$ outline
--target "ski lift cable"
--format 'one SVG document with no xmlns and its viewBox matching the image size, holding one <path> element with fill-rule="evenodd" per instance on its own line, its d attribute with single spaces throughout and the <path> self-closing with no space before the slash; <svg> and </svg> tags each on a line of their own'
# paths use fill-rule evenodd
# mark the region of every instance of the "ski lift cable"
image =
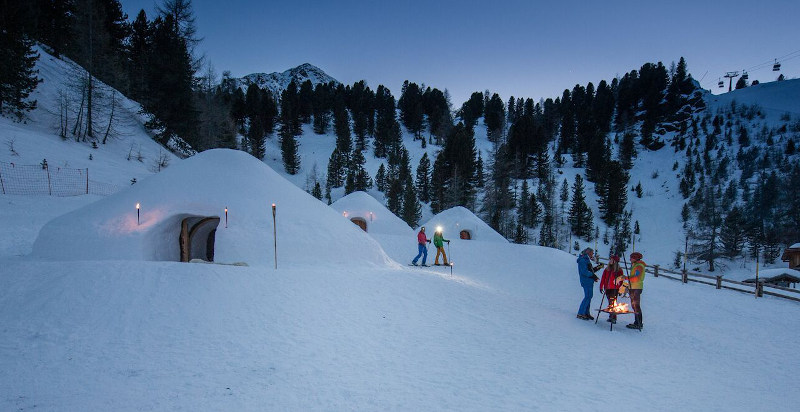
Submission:
<svg viewBox="0 0 800 412">
<path fill-rule="evenodd" d="M 772 61 L 768 61 L 755 65 L 750 68 L 743 70 L 746 71 L 753 71 L 757 70 L 774 65 L 776 61 L 780 62 L 792 59 L 800 56 L 800 50 L 795 51 L 780 57 L 776 58 Z"/>
</svg>

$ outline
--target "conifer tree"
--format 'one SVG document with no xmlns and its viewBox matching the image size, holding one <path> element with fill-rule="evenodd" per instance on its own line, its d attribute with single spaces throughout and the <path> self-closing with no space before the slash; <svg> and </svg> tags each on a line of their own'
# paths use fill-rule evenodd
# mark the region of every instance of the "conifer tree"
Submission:
<svg viewBox="0 0 800 412">
<path fill-rule="evenodd" d="M 562 182 L 559 198 L 560 202 L 560 209 L 561 223 L 563 223 L 563 217 L 565 210 L 566 203 L 569 199 L 569 185 L 566 177 Z"/>
<path fill-rule="evenodd" d="M 379 158 L 386 158 L 391 148 L 402 144 L 401 133 L 399 123 L 397 122 L 394 98 L 389 90 L 380 84 L 376 92 L 375 99 L 376 113 L 375 128 L 374 151 L 375 156 Z"/>
<path fill-rule="evenodd" d="M 316 181 L 311 193 L 314 197 L 320 200 L 322 200 L 322 195 L 323 197 L 321 186 L 319 181 Z"/>
<path fill-rule="evenodd" d="M 386 192 L 387 188 L 387 182 L 386 169 L 383 163 L 381 163 L 377 172 L 375 180 L 376 186 L 377 189 L 382 192 Z"/>
<path fill-rule="evenodd" d="M 593 224 L 593 215 L 591 210 L 586 203 L 584 191 L 583 180 L 580 174 L 576 174 L 573 186 L 573 190 L 571 206 L 569 212 L 569 222 L 572 233 L 578 236 L 588 240 L 591 236 Z"/>
<path fill-rule="evenodd" d="M 527 223 L 529 227 L 534 228 L 540 223 L 541 207 L 538 201 L 535 193 L 531 193 L 529 199 L 529 215 Z"/>
<path fill-rule="evenodd" d="M 421 133 L 424 128 L 424 109 L 422 95 L 422 91 L 417 83 L 412 83 L 406 80 L 403 85 L 401 96 L 398 102 L 398 108 L 400 112 L 400 117 L 403 124 L 409 131 L 414 134 L 417 139 L 421 138 Z"/>
<path fill-rule="evenodd" d="M 621 144 L 620 143 L 619 155 L 618 157 L 623 169 L 630 170 L 633 166 L 633 159 L 636 155 L 635 148 L 634 135 L 631 131 L 627 130 L 623 133 L 623 138 Z"/>
<path fill-rule="evenodd" d="M 734 206 L 727 215 L 723 221 L 720 230 L 720 239 L 723 255 L 729 258 L 733 258 L 739 256 L 743 251 L 745 239 L 745 234 L 744 230 L 745 222 L 739 207 Z"/>
<path fill-rule="evenodd" d="M 419 194 L 418 197 L 419 201 L 428 203 L 430 200 L 430 161 L 426 152 L 424 153 L 418 165 L 416 172 L 416 187 Z"/>
<path fill-rule="evenodd" d="M 421 206 L 415 192 L 413 183 L 409 180 L 405 185 L 403 196 L 402 218 L 409 226 L 414 227 L 418 225 L 421 214 Z"/>
<path fill-rule="evenodd" d="M 297 108 L 298 116 L 301 122 L 307 124 L 311 123 L 312 113 L 313 115 L 314 95 L 314 88 L 310 80 L 305 80 L 300 86 L 297 98 L 298 107 Z"/>
<path fill-rule="evenodd" d="M 298 174 L 300 167 L 300 158 L 298 152 L 298 144 L 295 136 L 292 132 L 291 128 L 287 127 L 286 129 L 282 126 L 280 134 L 280 143 L 283 163 L 284 165 L 285 171 L 291 175 Z"/>
<path fill-rule="evenodd" d="M 389 187 L 386 194 L 387 202 L 387 208 L 394 214 L 398 216 L 403 216 L 403 202 L 404 186 L 400 178 L 390 178 Z"/>
<path fill-rule="evenodd" d="M 3 2 L 4 7 L 0 19 L 0 115 L 12 114 L 19 120 L 23 119 L 26 112 L 36 108 L 36 101 L 27 100 L 39 82 L 35 68 L 35 63 L 39 56 L 33 50 L 33 41 L 24 28 L 25 10 L 23 6 L 14 2 Z"/>
<path fill-rule="evenodd" d="M 600 186 L 603 188 L 602 192 L 597 194 L 600 196 L 599 203 L 599 208 L 601 213 L 601 217 L 608 225 L 612 225 L 619 219 L 623 212 L 627 203 L 627 186 L 629 177 L 618 161 L 610 161 L 606 169 Z"/>
<path fill-rule="evenodd" d="M 519 202 L 517 202 L 517 214 L 519 223 L 524 226 L 530 226 L 530 192 L 529 185 L 527 180 L 523 180 L 519 196 Z"/>
<path fill-rule="evenodd" d="M 720 188 L 715 191 L 712 186 L 707 186 L 697 195 L 701 203 L 697 217 L 698 227 L 693 240 L 693 255 L 697 258 L 707 263 L 711 272 L 715 271 L 715 262 L 721 256 L 722 248 L 720 245 L 720 229 L 722 225 L 721 210 L 719 203 L 722 197 Z"/>
<path fill-rule="evenodd" d="M 331 91 L 330 86 L 325 84 L 317 84 L 314 89 L 312 102 L 313 120 L 313 129 L 316 134 L 326 134 L 330 125 L 332 108 Z"/>
<path fill-rule="evenodd" d="M 262 105 L 261 98 L 261 91 L 256 84 L 249 84 L 245 98 L 245 110 L 249 119 L 249 128 L 246 136 L 248 140 L 251 154 L 258 159 L 263 159 L 265 150 L 264 143 L 266 134 L 263 116 L 260 115 Z"/>
<path fill-rule="evenodd" d="M 503 101 L 496 92 L 489 101 L 484 110 L 485 115 L 484 118 L 484 122 L 487 126 L 487 130 L 489 141 L 498 142 L 502 134 L 504 125 L 505 115 L 505 109 Z"/>
<path fill-rule="evenodd" d="M 294 136 L 298 136 L 302 134 L 302 124 L 300 114 L 300 102 L 298 89 L 296 84 L 292 79 L 286 89 L 282 90 L 280 102 L 281 107 L 280 112 L 280 120 L 282 129 L 282 133 L 290 133 Z"/>
<path fill-rule="evenodd" d="M 479 188 L 483 188 L 485 181 L 483 161 L 479 151 L 477 161 L 476 159 L 475 187 Z"/>
<path fill-rule="evenodd" d="M 128 79 L 130 94 L 131 98 L 145 105 L 148 98 L 147 67 L 150 64 L 148 59 L 149 55 L 148 51 L 152 46 L 152 25 L 147 19 L 145 11 L 141 10 L 138 14 L 135 20 L 131 25 L 131 33 L 128 42 L 127 52 L 128 58 Z"/>
<path fill-rule="evenodd" d="M 154 30 L 152 47 L 147 59 L 150 63 L 147 68 L 147 83 L 150 97 L 146 100 L 145 109 L 156 116 L 155 122 L 150 124 L 151 128 L 164 130 L 155 137 L 162 143 L 166 143 L 172 136 L 179 136 L 191 144 L 197 134 L 197 113 L 195 109 L 192 85 L 194 74 L 191 57 L 185 41 L 176 30 L 172 15 L 156 18 L 153 24 Z"/>
<path fill-rule="evenodd" d="M 459 112 L 463 123 L 465 127 L 471 130 L 473 129 L 477 121 L 484 113 L 484 103 L 483 94 L 479 92 L 473 92 L 468 101 L 464 102 Z"/>
<path fill-rule="evenodd" d="M 372 180 L 364 167 L 366 161 L 363 154 L 360 150 L 354 149 L 352 153 L 350 167 L 348 168 L 347 179 L 352 181 L 352 191 L 345 193 L 349 193 L 353 191 L 366 191 L 372 187 Z"/>
</svg>

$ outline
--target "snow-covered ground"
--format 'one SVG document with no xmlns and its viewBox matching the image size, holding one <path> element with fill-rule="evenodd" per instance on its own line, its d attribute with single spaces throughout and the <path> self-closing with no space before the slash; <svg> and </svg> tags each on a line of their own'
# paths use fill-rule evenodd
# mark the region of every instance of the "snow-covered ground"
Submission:
<svg viewBox="0 0 800 412">
<path fill-rule="evenodd" d="M 652 410 L 698 409 L 719 410 L 795 410 L 800 404 L 794 380 L 800 361 L 785 351 L 800 333 L 796 303 L 661 279 L 647 279 L 643 299 L 645 327 L 642 333 L 619 326 L 611 333 L 603 317 L 597 325 L 574 318 L 582 293 L 578 283 L 574 256 L 552 249 L 449 237 L 453 272 L 447 267 L 413 268 L 390 261 L 378 266 L 370 256 L 386 254 L 395 262 L 407 262 L 416 252 L 415 239 L 407 234 L 364 234 L 336 211 L 308 221 L 299 220 L 278 239 L 296 246 L 279 250 L 279 268 L 274 270 L 271 258 L 272 237 L 256 224 L 242 235 L 242 241 L 257 241 L 266 256 L 248 267 L 137 260 L 48 260 L 27 256 L 45 220 L 85 204 L 89 211 L 112 203 L 125 192 L 104 199 L 8 196 L 2 197 L 0 244 L 5 245 L 0 256 L 0 323 L 3 329 L 0 344 L 0 410 L 602 410 L 625 398 Z M 321 252 L 317 238 L 346 238 L 371 235 L 377 242 L 359 242 L 360 247 L 339 249 L 341 263 L 334 264 L 314 258 Z M 278 194 L 286 199 L 281 205 L 300 215 L 317 213 L 319 202 L 309 196 Z M 91 245 L 99 256 L 113 255 L 114 242 L 99 246 L 77 230 L 75 235 L 48 241 Z M 272 177 L 255 176 L 246 184 L 291 190 Z M 150 179 L 148 190 L 168 194 L 172 179 Z M 22 208 L 34 211 L 35 217 L 20 219 Z M 197 160 L 181 167 L 207 167 Z M 596 295 L 592 307 L 601 305 Z"/>
<path fill-rule="evenodd" d="M 598 324 L 575 319 L 581 296 L 574 255 L 554 249 L 492 241 L 459 239 L 460 222 L 474 218 L 459 209 L 434 217 L 426 207 L 421 223 L 444 226 L 452 267 L 411 268 L 406 265 L 417 252 L 415 233 L 359 194 L 333 209 L 300 191 L 314 163 L 323 173 L 335 139 L 306 133 L 300 140 L 303 171 L 285 182 L 276 146 L 270 143 L 265 165 L 226 151 L 213 151 L 185 161 L 174 159 L 166 171 L 153 176 L 147 161 L 125 160 L 130 147 L 140 145 L 149 160 L 161 150 L 133 120 L 117 139 L 98 149 L 58 138 L 52 129 L 53 114 L 40 107 L 25 126 L 0 118 L 0 130 L 7 145 L 12 139 L 20 156 L 0 149 L 0 161 L 34 165 L 46 157 L 51 164 L 97 168 L 96 179 L 126 187 L 134 176 L 141 183 L 105 198 L 0 195 L 0 410 L 475 410 L 606 410 L 610 408 L 660 410 L 800 410 L 800 391 L 795 383 L 800 362 L 790 349 L 800 332 L 796 316 L 800 303 L 648 277 L 643 295 L 644 331 L 625 329 L 626 314 L 612 332 L 602 316 Z M 632 186 L 641 179 L 645 197 L 628 196 L 643 233 L 636 246 L 650 263 L 669 262 L 684 240 L 678 229 L 681 199 L 671 172 L 672 154 L 664 151 L 641 153 L 631 177 Z M 217 261 L 244 261 L 250 266 L 180 263 L 165 258 L 177 254 L 179 231 L 173 218 L 191 215 L 222 216 L 224 207 L 230 207 L 230 225 L 217 227 Z M 342 212 L 380 211 L 375 230 L 362 233 Z M 277 202 L 278 269 L 274 268 L 270 202 Z M 436 153 L 433 145 L 424 149 L 405 135 L 414 168 L 423 152 Z M 142 201 L 144 224 L 134 226 L 134 203 Z M 47 59 L 40 64 L 59 76 L 61 62 Z M 41 87 L 37 99 L 57 98 L 57 91 Z M 560 176 L 571 184 L 577 169 L 565 167 Z M 478 146 L 485 153 L 490 149 L 479 126 Z M 367 168 L 373 176 L 380 162 L 368 156 Z M 596 311 L 602 300 L 596 292 L 591 308 Z"/>
</svg>

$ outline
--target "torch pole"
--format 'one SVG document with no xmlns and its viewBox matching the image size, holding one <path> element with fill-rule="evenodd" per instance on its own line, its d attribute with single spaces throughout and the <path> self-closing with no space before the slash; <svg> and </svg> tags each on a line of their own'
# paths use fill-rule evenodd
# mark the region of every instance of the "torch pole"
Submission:
<svg viewBox="0 0 800 412">
<path fill-rule="evenodd" d="M 756 283 L 755 297 L 758 298 L 759 296 L 760 287 L 759 282 L 759 250 L 760 249 L 756 248 L 756 280 L 755 285 Z"/>
<path fill-rule="evenodd" d="M 274 251 L 274 268 L 277 269 L 277 248 L 276 227 L 276 206 L 273 202 L 272 206 L 273 224 L 273 229 Z"/>
<path fill-rule="evenodd" d="M 225 228 L 229 227 L 228 226 L 228 209 L 229 208 L 225 207 Z"/>
</svg>

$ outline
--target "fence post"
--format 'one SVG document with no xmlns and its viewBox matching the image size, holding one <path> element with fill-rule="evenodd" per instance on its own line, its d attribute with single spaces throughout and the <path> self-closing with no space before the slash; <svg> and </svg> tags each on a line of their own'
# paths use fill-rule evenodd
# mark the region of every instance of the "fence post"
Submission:
<svg viewBox="0 0 800 412">
<path fill-rule="evenodd" d="M 722 279 L 722 275 L 717 275 L 716 278 L 716 289 L 721 289 Z"/>
<path fill-rule="evenodd" d="M 89 185 L 88 168 L 86 168 L 86 193 L 88 196 L 89 192 Z"/>
<path fill-rule="evenodd" d="M 658 277 L 659 275 L 659 265 L 654 265 L 654 277 Z"/>
<path fill-rule="evenodd" d="M 44 168 L 45 168 L 47 174 L 48 182 L 48 189 L 49 195 L 53 196 L 52 195 L 52 192 L 51 179 L 49 171 L 49 166 L 45 164 Z"/>
<path fill-rule="evenodd" d="M 682 283 L 688 283 L 688 272 L 684 269 L 682 272 Z"/>
<path fill-rule="evenodd" d="M 5 194 L 4 185 L 2 178 L 2 173 L 0 173 L 0 186 L 2 189 L 2 193 Z"/>
</svg>

